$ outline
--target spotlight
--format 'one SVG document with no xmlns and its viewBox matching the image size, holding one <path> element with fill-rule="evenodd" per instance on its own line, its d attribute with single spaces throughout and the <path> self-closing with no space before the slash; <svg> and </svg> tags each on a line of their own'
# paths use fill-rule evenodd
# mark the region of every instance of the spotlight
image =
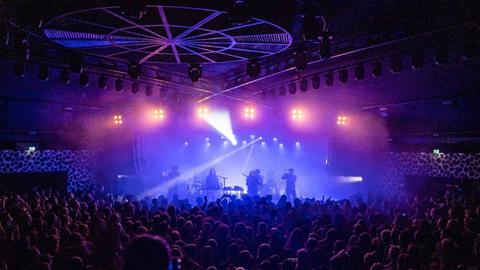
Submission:
<svg viewBox="0 0 480 270">
<path fill-rule="evenodd" d="M 380 61 L 376 61 L 373 65 L 372 74 L 374 77 L 378 77 L 381 76 L 382 72 L 382 63 Z"/>
<path fill-rule="evenodd" d="M 249 119 L 254 119 L 255 117 L 255 109 L 252 107 L 248 107 L 244 108 L 244 115 L 243 113 L 244 118 Z"/>
<path fill-rule="evenodd" d="M 108 80 L 106 76 L 103 75 L 98 78 L 98 88 L 101 89 L 106 89 L 107 87 L 107 82 Z"/>
<path fill-rule="evenodd" d="M 296 94 L 296 83 L 295 81 L 291 81 L 289 84 L 288 88 L 290 89 L 288 90 L 291 95 L 292 95 Z"/>
<path fill-rule="evenodd" d="M 390 59 L 391 71 L 393 73 L 397 73 L 401 71 L 402 67 L 402 61 L 400 56 L 395 56 Z"/>
<path fill-rule="evenodd" d="M 165 111 L 162 109 L 156 109 L 153 111 L 153 115 L 154 119 L 159 120 L 161 121 L 165 119 Z"/>
<path fill-rule="evenodd" d="M 343 69 L 339 71 L 339 81 L 342 83 L 347 83 L 348 81 L 348 71 L 347 69 Z"/>
<path fill-rule="evenodd" d="M 140 78 L 141 74 L 141 66 L 139 63 L 135 62 L 131 63 L 128 66 L 127 72 L 131 79 L 136 80 Z"/>
<path fill-rule="evenodd" d="M 232 24 L 237 25 L 241 25 L 249 23 L 252 19 L 250 7 L 247 0 L 233 0 L 231 5 L 229 14 L 229 18 Z"/>
<path fill-rule="evenodd" d="M 308 82 L 307 80 L 303 78 L 304 79 L 301 79 L 299 83 L 300 89 L 302 92 L 306 92 L 308 89 Z"/>
<path fill-rule="evenodd" d="M 79 82 L 81 87 L 87 87 L 89 83 L 89 74 L 84 71 L 83 70 L 80 74 L 80 77 Z"/>
<path fill-rule="evenodd" d="M 38 73 L 38 77 L 40 81 L 48 81 L 49 79 L 49 67 L 45 65 L 41 65 L 39 68 Z"/>
<path fill-rule="evenodd" d="M 122 0 L 120 4 L 121 9 L 122 13 L 123 14 L 132 19 L 139 20 L 141 20 L 143 16 L 147 13 L 147 1 L 143 0 Z"/>
<path fill-rule="evenodd" d="M 332 72 L 330 72 L 326 74 L 325 80 L 325 84 L 328 86 L 332 86 L 334 82 L 334 76 Z"/>
<path fill-rule="evenodd" d="M 423 55 L 421 51 L 416 51 L 418 52 L 414 52 L 411 57 L 412 67 L 414 69 L 421 69 L 423 66 L 424 60 Z"/>
<path fill-rule="evenodd" d="M 318 89 L 320 88 L 320 78 L 319 76 L 315 76 L 311 78 L 312 82 L 312 85 L 313 89 L 317 90 Z"/>
<path fill-rule="evenodd" d="M 79 54 L 71 54 L 69 58 L 69 70 L 75 73 L 81 73 L 83 70 L 85 66 L 85 60 L 83 55 Z"/>
<path fill-rule="evenodd" d="M 444 47 L 439 48 L 436 55 L 435 63 L 438 65 L 443 65 L 447 64 L 448 60 L 448 48 L 444 46 Z"/>
<path fill-rule="evenodd" d="M 330 58 L 332 55 L 331 39 L 334 37 L 328 32 L 324 31 L 321 36 L 321 40 L 320 53 L 321 58 Z"/>
<path fill-rule="evenodd" d="M 206 142 L 206 146 L 209 147 L 211 146 L 211 143 L 210 142 Z"/>
<path fill-rule="evenodd" d="M 297 148 L 301 146 L 299 145 L 301 145 L 299 141 L 297 141 L 296 140 L 295 145 Z"/>
<path fill-rule="evenodd" d="M 208 108 L 204 107 L 201 107 L 197 108 L 197 116 L 200 118 L 205 118 L 208 114 Z"/>
<path fill-rule="evenodd" d="M 200 65 L 198 64 L 190 64 L 188 67 L 188 75 L 192 82 L 196 82 L 201 78 L 202 74 L 202 70 Z"/>
<path fill-rule="evenodd" d="M 151 85 L 146 85 L 145 92 L 146 96 L 152 96 L 153 92 L 153 86 Z"/>
<path fill-rule="evenodd" d="M 25 62 L 21 61 L 19 61 L 15 63 L 14 68 L 14 73 L 16 77 L 23 77 L 25 76 L 26 66 Z"/>
<path fill-rule="evenodd" d="M 283 85 L 283 84 L 279 86 L 278 92 L 280 96 L 284 96 L 288 93 L 287 92 L 285 85 Z"/>
<path fill-rule="evenodd" d="M 227 141 L 223 141 L 223 145 L 226 146 L 227 146 L 229 142 Z"/>
<path fill-rule="evenodd" d="M 308 62 L 308 57 L 304 50 L 302 49 L 297 49 L 294 53 L 294 59 L 295 67 L 298 72 L 302 72 L 306 70 Z"/>
<path fill-rule="evenodd" d="M 261 144 L 262 146 L 266 146 L 266 142 L 264 141 L 262 141 Z"/>
<path fill-rule="evenodd" d="M 117 79 L 115 82 L 115 90 L 119 92 L 123 91 L 124 85 L 124 83 L 122 79 Z"/>
<path fill-rule="evenodd" d="M 365 73 L 364 66 L 362 65 L 358 65 L 355 69 L 355 79 L 358 80 L 363 80 L 364 78 Z"/>
<path fill-rule="evenodd" d="M 291 112 L 291 118 L 295 121 L 302 121 L 304 117 L 304 112 L 300 109 L 293 109 Z"/>
<path fill-rule="evenodd" d="M 282 144 L 281 142 L 279 145 L 279 148 L 283 148 L 284 146 L 283 142 Z"/>
<path fill-rule="evenodd" d="M 279 141 L 277 140 L 279 139 L 275 137 L 274 136 L 272 140 L 275 142 Z"/>
<path fill-rule="evenodd" d="M 253 139 L 251 140 L 255 139 L 255 135 L 251 134 L 253 135 L 250 135 L 250 139 Z"/>
<path fill-rule="evenodd" d="M 206 142 L 209 142 L 210 140 L 209 136 L 208 138 L 207 136 L 205 139 Z"/>
<path fill-rule="evenodd" d="M 186 146 L 190 145 L 189 144 L 189 142 L 185 141 L 184 144 Z"/>
<path fill-rule="evenodd" d="M 242 141 L 242 143 L 243 145 L 247 144 L 247 141 L 243 140 L 245 141 Z"/>
<path fill-rule="evenodd" d="M 133 94 L 137 94 L 139 91 L 139 85 L 137 81 L 133 81 L 131 84 L 131 91 Z"/>
<path fill-rule="evenodd" d="M 340 115 L 340 116 L 337 117 L 337 125 L 342 126 L 348 125 L 347 124 L 348 122 L 346 121 L 350 120 L 345 116 Z"/>
<path fill-rule="evenodd" d="M 114 115 L 113 118 L 114 122 L 112 122 L 116 125 L 119 125 L 123 123 L 123 120 L 122 115 Z"/>
<path fill-rule="evenodd" d="M 68 69 L 63 69 L 60 73 L 60 82 L 65 85 L 68 85 L 70 82 L 70 73 Z"/>
<path fill-rule="evenodd" d="M 252 59 L 247 62 L 246 70 L 248 75 L 253 78 L 257 77 L 260 75 L 261 71 L 261 67 L 259 61 L 255 59 Z"/>
</svg>

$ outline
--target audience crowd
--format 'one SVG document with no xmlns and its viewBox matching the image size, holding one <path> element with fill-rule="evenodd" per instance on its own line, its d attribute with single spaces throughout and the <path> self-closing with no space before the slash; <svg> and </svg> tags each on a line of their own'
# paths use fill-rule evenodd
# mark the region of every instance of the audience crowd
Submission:
<svg viewBox="0 0 480 270">
<path fill-rule="evenodd" d="M 103 193 L 88 193 L 62 194 L 46 191 L 36 191 L 25 194 L 0 194 L 0 270 L 81 270 L 86 269 L 125 270 L 182 269 L 229 270 L 254 269 L 265 270 L 350 269 L 355 270 L 462 269 L 479 269 L 480 249 L 480 201 L 474 193 L 452 188 L 443 194 L 406 198 L 381 198 L 372 196 L 363 200 L 358 196 L 349 200 L 313 199 L 296 199 L 290 203 L 283 195 L 278 201 L 268 197 L 225 197 L 212 201 L 201 197 L 194 203 L 176 198 L 169 202 L 165 197 L 136 199 L 132 196 L 121 197 Z"/>
</svg>

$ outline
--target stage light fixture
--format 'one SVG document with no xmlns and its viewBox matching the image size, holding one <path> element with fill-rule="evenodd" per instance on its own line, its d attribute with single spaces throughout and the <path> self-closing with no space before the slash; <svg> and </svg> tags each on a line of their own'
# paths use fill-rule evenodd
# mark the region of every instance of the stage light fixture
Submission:
<svg viewBox="0 0 480 270">
<path fill-rule="evenodd" d="M 424 63 L 424 59 L 423 54 L 421 51 L 417 51 L 413 53 L 411 57 L 412 67 L 412 68 L 417 70 L 422 68 Z"/>
<path fill-rule="evenodd" d="M 124 83 L 122 79 L 117 79 L 115 82 L 115 90 L 119 92 L 123 91 L 124 85 Z"/>
<path fill-rule="evenodd" d="M 75 53 L 69 56 L 69 70 L 75 73 L 81 73 L 85 67 L 85 60 L 83 55 Z"/>
<path fill-rule="evenodd" d="M 252 134 L 253 135 L 248 136 L 251 138 L 249 139 L 253 139 L 251 140 L 255 139 L 256 136 Z"/>
<path fill-rule="evenodd" d="M 243 111 L 244 115 L 243 113 L 244 118 L 249 119 L 254 119 L 255 117 L 255 112 L 256 114 L 255 108 L 251 107 L 248 107 L 244 108 L 244 113 Z"/>
<path fill-rule="evenodd" d="M 299 141 L 296 141 L 295 144 L 296 147 L 299 148 L 301 144 Z"/>
<path fill-rule="evenodd" d="M 312 82 L 312 85 L 313 89 L 318 90 L 320 87 L 320 78 L 319 76 L 315 76 L 311 78 Z"/>
<path fill-rule="evenodd" d="M 49 79 L 49 67 L 45 65 L 41 65 L 38 70 L 38 79 L 41 81 L 48 81 Z"/>
<path fill-rule="evenodd" d="M 122 0 L 120 3 L 121 12 L 128 17 L 135 20 L 141 20 L 143 17 L 147 12 L 147 1 L 145 0 Z"/>
<path fill-rule="evenodd" d="M 154 119 L 159 120 L 161 121 L 165 119 L 165 111 L 162 109 L 154 109 L 153 111 L 153 115 Z"/>
<path fill-rule="evenodd" d="M 252 78 L 254 78 L 260 76 L 261 70 L 261 66 L 258 60 L 256 59 L 252 59 L 248 61 L 246 67 L 247 75 L 248 75 Z"/>
<path fill-rule="evenodd" d="M 227 141 L 223 141 L 223 145 L 226 146 L 230 143 Z"/>
<path fill-rule="evenodd" d="M 138 94 L 139 90 L 139 85 L 137 81 L 133 81 L 131 84 L 131 90 L 132 94 Z"/>
<path fill-rule="evenodd" d="M 397 73 L 401 71 L 402 67 L 402 60 L 400 56 L 395 56 L 390 59 L 391 71 L 393 73 Z"/>
<path fill-rule="evenodd" d="M 136 62 L 133 62 L 128 65 L 128 67 L 127 72 L 131 79 L 136 80 L 140 78 L 141 74 L 141 66 L 140 64 Z"/>
<path fill-rule="evenodd" d="M 61 70 L 59 78 L 61 83 L 65 85 L 68 85 L 70 82 L 70 73 L 68 69 L 64 69 L 62 70 Z"/>
<path fill-rule="evenodd" d="M 347 69 L 343 69 L 339 71 L 339 81 L 342 83 L 347 83 L 348 81 L 348 71 Z"/>
<path fill-rule="evenodd" d="M 228 12 L 229 18 L 230 20 L 233 25 L 242 25 L 246 24 L 250 22 L 252 18 L 250 7 L 250 6 L 247 0 L 232 0 L 229 13 Z"/>
<path fill-rule="evenodd" d="M 302 49 L 297 49 L 294 53 L 294 61 L 295 67 L 298 72 L 302 72 L 306 70 L 308 62 L 308 56 L 306 52 Z"/>
<path fill-rule="evenodd" d="M 197 109 L 197 115 L 199 118 L 203 118 L 207 117 L 208 113 L 208 108 L 204 107 L 200 107 L 198 108 Z"/>
<path fill-rule="evenodd" d="M 283 148 L 284 146 L 283 142 L 282 144 L 281 142 L 279 145 L 279 148 Z"/>
<path fill-rule="evenodd" d="M 149 84 L 147 86 L 146 84 L 145 91 L 146 96 L 150 96 L 148 97 L 152 96 L 153 92 L 153 86 Z"/>
<path fill-rule="evenodd" d="M 264 140 L 263 142 L 262 140 L 261 145 L 265 147 L 266 146 L 266 142 Z"/>
<path fill-rule="evenodd" d="M 80 73 L 79 82 L 81 87 L 87 87 L 89 84 L 89 74 L 87 72 L 83 71 Z"/>
<path fill-rule="evenodd" d="M 377 62 L 373 63 L 372 73 L 373 77 L 378 77 L 382 75 L 382 63 L 379 61 L 375 61 Z"/>
<path fill-rule="evenodd" d="M 288 88 L 290 89 L 288 90 L 291 95 L 297 94 L 296 93 L 297 89 L 296 88 L 296 83 L 295 81 L 291 81 L 289 84 Z"/>
<path fill-rule="evenodd" d="M 192 82 L 198 82 L 202 75 L 202 70 L 200 65 L 198 64 L 190 64 L 188 67 L 188 75 Z"/>
<path fill-rule="evenodd" d="M 209 136 L 208 138 L 207 136 L 205 139 L 206 142 L 209 142 L 210 140 Z"/>
<path fill-rule="evenodd" d="M 292 120 L 297 121 L 302 121 L 304 118 L 304 113 L 302 109 L 292 109 L 291 114 L 291 116 Z"/>
<path fill-rule="evenodd" d="M 14 64 L 14 73 L 16 77 L 24 77 L 25 75 L 26 67 L 26 63 L 23 61 L 19 61 Z"/>
<path fill-rule="evenodd" d="M 355 69 L 355 79 L 358 80 L 362 80 L 364 79 L 365 71 L 364 66 L 362 65 L 358 65 Z"/>
<path fill-rule="evenodd" d="M 108 80 L 106 76 L 102 75 L 99 77 L 98 78 L 98 88 L 101 89 L 106 89 L 107 87 L 107 82 Z"/>
<path fill-rule="evenodd" d="M 306 92 L 308 89 L 308 81 L 304 78 L 302 79 L 301 79 L 299 83 L 300 89 L 302 92 Z"/>
<path fill-rule="evenodd" d="M 435 63 L 438 65 L 444 65 L 448 63 L 448 57 L 449 59 L 448 52 L 448 48 L 445 46 L 441 47 L 437 50 L 436 58 L 435 59 Z"/>
<path fill-rule="evenodd" d="M 184 144 L 186 146 L 190 145 L 189 144 L 189 142 L 185 141 Z"/>
<path fill-rule="evenodd" d="M 112 122 L 116 125 L 117 125 L 123 124 L 123 119 L 122 115 L 114 115 L 113 118 L 114 122 Z"/>
<path fill-rule="evenodd" d="M 242 143 L 243 145 L 247 144 L 247 141 L 243 140 L 245 141 L 242 141 Z"/>
<path fill-rule="evenodd" d="M 348 125 L 347 124 L 349 119 L 345 116 L 341 115 L 337 117 L 337 125 L 342 126 Z"/>
<path fill-rule="evenodd" d="M 321 40 L 320 53 L 321 58 L 330 58 L 332 55 L 331 39 L 334 37 L 328 32 L 324 31 L 321 36 Z"/>
<path fill-rule="evenodd" d="M 334 82 L 334 74 L 332 72 L 328 72 L 325 76 L 325 84 L 328 86 L 332 86 Z"/>
</svg>

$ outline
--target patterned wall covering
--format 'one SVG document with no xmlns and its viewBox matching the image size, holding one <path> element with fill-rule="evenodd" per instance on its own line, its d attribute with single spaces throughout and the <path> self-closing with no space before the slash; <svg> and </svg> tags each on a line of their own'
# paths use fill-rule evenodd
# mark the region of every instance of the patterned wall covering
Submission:
<svg viewBox="0 0 480 270">
<path fill-rule="evenodd" d="M 480 179 L 480 153 L 475 154 L 455 153 L 442 153 L 438 154 L 428 153 L 421 153 L 403 152 L 397 153 L 391 152 L 386 154 L 385 170 L 384 173 L 385 183 L 388 183 L 390 189 L 403 190 L 404 176 L 409 175 L 435 177 L 445 177 L 473 179 Z"/>
<path fill-rule="evenodd" d="M 94 152 L 90 151 L 53 150 L 37 151 L 32 152 L 24 151 L 13 151 L 8 150 L 4 151 L 0 151 L 0 173 L 17 173 L 40 172 L 67 172 L 68 180 L 68 191 L 82 190 L 91 187 L 94 183 L 94 177 L 96 161 L 96 156 Z"/>
</svg>

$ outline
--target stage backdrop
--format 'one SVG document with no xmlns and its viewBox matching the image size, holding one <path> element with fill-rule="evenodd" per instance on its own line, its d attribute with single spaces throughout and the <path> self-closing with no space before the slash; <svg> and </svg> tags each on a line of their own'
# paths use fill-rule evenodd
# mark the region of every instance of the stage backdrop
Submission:
<svg viewBox="0 0 480 270">
<path fill-rule="evenodd" d="M 0 173 L 30 173 L 53 172 L 66 172 L 68 183 L 68 191 L 82 190 L 94 186 L 94 181 L 96 158 L 96 154 L 91 151 L 52 150 L 36 151 L 17 151 L 5 150 L 0 152 Z"/>
<path fill-rule="evenodd" d="M 264 144 L 259 141 L 253 145 L 242 148 L 244 139 L 248 144 L 252 139 L 248 135 L 244 138 L 240 137 L 238 145 L 234 146 L 224 140 L 218 135 L 208 137 L 209 141 L 203 136 L 196 136 L 196 140 L 187 140 L 178 136 L 137 136 L 134 149 L 137 174 L 141 176 L 144 187 L 149 188 L 159 184 L 162 173 L 168 173 L 172 166 L 178 166 L 181 174 L 194 171 L 199 181 L 203 180 L 206 176 L 210 167 L 215 168 L 218 175 L 226 177 L 226 186 L 239 186 L 246 188 L 244 174 L 248 174 L 251 170 L 260 169 L 265 179 L 274 177 L 279 193 L 283 194 L 285 183 L 280 177 L 290 168 L 294 168 L 298 177 L 297 186 L 297 195 L 321 197 L 328 180 L 326 174 L 326 163 L 328 143 L 328 138 L 312 138 L 311 140 L 301 141 L 297 145 L 295 141 L 285 141 L 278 137 L 275 141 L 273 137 L 263 138 Z M 190 179 L 187 183 L 191 189 L 195 179 Z M 205 163 L 211 165 L 205 167 Z M 197 169 L 201 167 L 205 169 Z"/>
</svg>

